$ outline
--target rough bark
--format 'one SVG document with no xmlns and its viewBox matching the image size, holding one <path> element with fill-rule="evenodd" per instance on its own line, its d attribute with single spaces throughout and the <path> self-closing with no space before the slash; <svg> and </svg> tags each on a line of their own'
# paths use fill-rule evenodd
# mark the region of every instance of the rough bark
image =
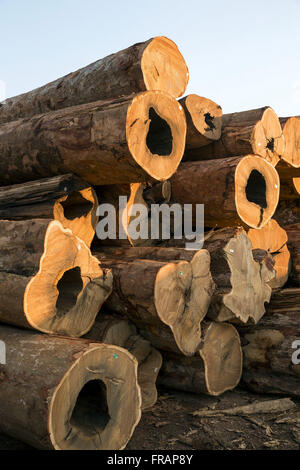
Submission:
<svg viewBox="0 0 300 470">
<path fill-rule="evenodd" d="M 159 383 L 167 387 L 194 393 L 203 393 L 216 396 L 221 394 L 236 387 L 240 380 L 242 372 L 242 353 L 239 336 L 235 328 L 230 324 L 210 322 L 206 322 L 203 326 L 203 332 L 202 339 L 199 350 L 194 357 L 183 357 L 164 353 L 163 358 L 163 365 L 158 380 Z"/>
<path fill-rule="evenodd" d="M 297 223 L 300 223 L 300 198 L 294 200 L 281 200 L 278 205 L 273 217 L 280 225 L 284 227 L 284 226 Z"/>
<path fill-rule="evenodd" d="M 271 280 L 269 284 L 273 289 L 283 287 L 286 282 L 287 282 L 291 268 L 291 259 L 289 250 L 287 246 L 288 236 L 286 231 L 272 218 L 262 229 L 251 229 L 248 231 L 248 235 L 251 241 L 253 250 L 263 250 L 272 255 L 274 262 L 275 262 L 274 267 L 276 274 L 275 278 Z"/>
<path fill-rule="evenodd" d="M 82 240 L 74 236 L 70 229 L 64 229 L 60 222 L 43 219 L 22 221 L 0 221 L 0 321 L 39 330 L 46 333 L 54 333 L 72 336 L 81 336 L 90 329 L 101 306 L 112 290 L 112 272 L 102 270 L 97 259 L 92 256 L 90 250 Z"/>
<path fill-rule="evenodd" d="M 157 91 L 149 91 L 133 96 L 129 96 L 114 100 L 100 101 L 69 108 L 0 125 L 0 184 L 7 185 L 68 173 L 72 173 L 82 178 L 91 184 L 109 184 L 145 181 L 151 177 L 161 180 L 168 179 L 176 170 L 184 152 L 186 128 L 186 123 L 183 109 L 175 99 L 165 93 Z"/>
<path fill-rule="evenodd" d="M 300 223 L 286 226 L 285 229 L 287 234 L 288 240 L 287 244 L 289 249 L 291 253 L 291 260 L 292 266 L 291 271 L 290 278 L 293 284 L 300 287 Z"/>
<path fill-rule="evenodd" d="M 43 218 L 57 220 L 61 222 L 64 228 L 69 228 L 73 233 L 84 241 L 89 247 L 93 239 L 98 219 L 96 215 L 98 204 L 96 192 L 86 183 L 73 175 L 69 174 L 61 176 L 43 179 L 31 182 L 2 187 L 0 189 L 0 219 L 13 220 L 39 219 Z"/>
<path fill-rule="evenodd" d="M 0 398 L 2 405 L 0 409 L 0 431 L 40 449 L 73 450 L 113 450 L 124 449 L 141 417 L 141 400 L 140 391 L 137 381 L 137 361 L 124 349 L 116 346 L 94 343 L 90 341 L 44 335 L 15 328 L 0 326 L 0 337 L 6 347 L 6 364 L 0 366 Z"/>
<path fill-rule="evenodd" d="M 274 166 L 277 164 L 284 150 L 284 139 L 280 122 L 275 112 L 269 106 L 257 109 L 229 114 L 224 114 L 222 118 L 222 134 L 220 139 L 204 147 L 199 148 L 189 153 L 189 159 L 201 160 L 205 160 L 252 154 L 256 154 L 265 159 Z"/>
<path fill-rule="evenodd" d="M 125 348 L 137 359 L 138 365 L 138 382 L 141 389 L 142 401 L 142 409 L 144 410 L 153 406 L 157 400 L 157 395 L 156 382 L 158 374 L 162 364 L 162 357 L 159 351 L 154 348 L 149 341 L 145 340 L 138 333 L 135 325 L 124 318 L 113 314 L 101 314 L 97 318 L 93 327 L 86 337 L 95 341 L 107 344 L 111 344 Z"/>
<path fill-rule="evenodd" d="M 290 178 L 288 179 L 281 179 L 280 182 L 280 201 L 287 200 L 294 200 L 299 199 L 300 193 L 300 178 Z"/>
<path fill-rule="evenodd" d="M 0 104 L 0 123 L 7 122 L 26 117 L 72 106 L 105 99 L 115 98 L 148 90 L 160 90 L 168 93 L 176 98 L 183 95 L 187 85 L 189 76 L 186 64 L 175 43 L 166 37 L 156 37 L 147 41 L 136 44 L 116 53 L 110 55 L 74 72 L 27 93 L 7 99 Z"/>
<path fill-rule="evenodd" d="M 209 144 L 210 142 L 218 140 L 221 136 L 222 118 L 222 108 L 214 102 L 208 99 L 195 94 L 191 94 L 179 100 L 184 109 L 187 121 L 187 128 L 186 143 L 185 156 L 188 155 L 189 150 L 201 147 Z"/>
<path fill-rule="evenodd" d="M 293 353 L 297 355 L 296 359 L 299 360 L 299 353 L 297 353 L 297 348 L 299 351 L 299 344 L 293 346 L 293 341 L 299 341 L 300 333 L 300 311 L 299 307 L 300 303 L 300 289 L 284 289 L 274 294 L 266 314 L 259 324 L 254 327 L 247 327 L 239 328 L 242 342 L 244 359 L 243 382 L 247 387 L 256 392 L 263 393 L 281 394 L 300 398 L 300 365 L 292 362 Z"/>
<path fill-rule="evenodd" d="M 201 336 L 201 322 L 206 313 L 209 306 L 213 289 L 213 284 L 210 274 L 210 258 L 207 250 L 199 250 L 193 257 L 192 261 L 173 261 L 172 258 L 165 262 L 152 260 L 135 259 L 130 261 L 124 260 L 102 258 L 101 252 L 94 255 L 101 261 L 101 265 L 112 270 L 114 279 L 113 291 L 105 305 L 109 311 L 116 312 L 127 317 L 135 323 L 139 329 L 148 331 L 147 337 L 156 348 L 178 351 L 186 355 L 194 354 L 199 344 Z"/>
</svg>

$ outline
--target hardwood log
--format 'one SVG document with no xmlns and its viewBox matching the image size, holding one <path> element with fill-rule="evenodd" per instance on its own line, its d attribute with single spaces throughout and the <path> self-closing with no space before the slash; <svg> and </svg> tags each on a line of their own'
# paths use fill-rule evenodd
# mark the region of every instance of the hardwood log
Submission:
<svg viewBox="0 0 300 470">
<path fill-rule="evenodd" d="M 280 180 L 280 201 L 287 200 L 294 200 L 299 199 L 300 195 L 300 178 L 290 178 L 285 180 L 283 179 Z"/>
<path fill-rule="evenodd" d="M 222 108 L 214 102 L 208 99 L 195 94 L 192 94 L 178 100 L 183 107 L 185 112 L 187 123 L 187 130 L 185 156 L 189 150 L 201 147 L 207 145 L 211 142 L 217 140 L 221 137 L 222 117 Z"/>
<path fill-rule="evenodd" d="M 73 233 L 84 241 L 89 247 L 93 239 L 98 219 L 96 215 L 98 204 L 98 200 L 95 191 L 86 183 L 73 175 L 69 174 L 67 175 L 59 176 L 0 188 L 0 219 L 13 220 L 39 219 L 44 218 L 57 220 L 61 222 L 64 228 L 69 228 Z"/>
<path fill-rule="evenodd" d="M 268 393 L 300 397 L 300 365 L 292 362 L 293 354 L 296 354 L 296 359 L 299 360 L 299 353 L 297 353 L 297 348 L 299 351 L 299 344 L 293 346 L 294 340 L 299 342 L 300 334 L 300 289 L 290 288 L 274 293 L 266 314 L 257 326 L 239 327 L 243 349 L 244 361 L 243 380 L 243 384 L 252 390 L 258 393 Z"/>
<path fill-rule="evenodd" d="M 265 107 L 256 109 L 228 114 L 224 114 L 222 118 L 222 133 L 220 139 L 204 147 L 188 152 L 188 158 L 195 160 L 206 160 L 236 156 L 242 156 L 250 154 L 255 154 L 265 159 L 274 166 L 276 165 L 284 151 L 284 139 L 280 122 L 276 114 L 272 108 L 268 107 Z"/>
<path fill-rule="evenodd" d="M 283 117 L 279 118 L 280 122 L 282 126 L 285 143 L 285 147 L 283 152 L 281 155 L 281 160 L 296 168 L 300 168 L 300 117 L 298 116 L 296 117 Z"/>
<path fill-rule="evenodd" d="M 136 44 L 114 54 L 110 55 L 91 64 L 32 91 L 7 99 L 0 104 L 0 123 L 7 122 L 38 114 L 95 101 L 119 97 L 148 90 L 160 90 L 168 93 L 176 98 L 183 95 L 187 86 L 189 77 L 187 66 L 175 43 L 166 37 L 159 36 Z"/>
<path fill-rule="evenodd" d="M 286 231 L 272 218 L 262 229 L 251 229 L 247 232 L 252 244 L 253 250 L 263 250 L 272 255 L 275 263 L 274 268 L 276 272 L 275 278 L 271 280 L 269 284 L 273 289 L 282 287 L 287 282 L 291 268 L 291 259 L 289 250 L 287 246 L 288 236 Z"/>
<path fill-rule="evenodd" d="M 161 353 L 152 346 L 150 342 L 141 337 L 138 333 L 134 324 L 130 322 L 125 318 L 112 314 L 105 314 L 101 313 L 97 318 L 91 330 L 86 336 L 89 339 L 103 343 L 119 346 L 126 349 L 137 359 L 138 365 L 138 383 L 141 389 L 142 403 L 142 411 L 151 407 L 157 402 L 157 393 L 156 382 L 158 374 L 162 364 L 162 358 Z"/>
<path fill-rule="evenodd" d="M 68 173 L 72 173 L 82 178 L 91 184 L 113 184 L 145 181 L 151 177 L 161 180 L 170 178 L 177 168 L 184 152 L 186 128 L 186 122 L 183 109 L 177 101 L 167 94 L 159 91 L 149 91 L 133 96 L 129 96 L 114 100 L 100 101 L 68 108 L 4 124 L 0 125 L 0 184 L 7 185 Z"/>
<path fill-rule="evenodd" d="M 64 229 L 59 221 L 50 221 L 46 219 L 37 219 L 22 221 L 0 221 L 0 321 L 20 326 L 30 327 L 46 333 L 53 333 L 74 336 L 80 336 L 86 333 L 91 327 L 101 306 L 112 290 L 112 272 L 102 270 L 97 259 L 91 255 L 90 250 L 82 240 L 73 235 L 70 229 Z"/>
<path fill-rule="evenodd" d="M 204 204 L 204 222 L 206 227 L 225 227 L 243 223 L 252 228 L 262 228 L 271 218 L 274 213 L 278 203 L 280 187 L 279 177 L 274 167 L 264 159 L 254 155 L 229 159 L 189 162 L 184 162 L 170 180 L 171 186 L 171 202 L 182 204 Z"/>
<path fill-rule="evenodd" d="M 204 393 L 210 395 L 217 396 L 236 387 L 240 380 L 242 372 L 242 353 L 239 336 L 235 328 L 230 324 L 210 322 L 203 322 L 203 332 L 201 344 L 195 356 L 189 357 L 178 356 L 164 353 L 163 359 L 163 365 L 158 378 L 158 383 L 167 387 L 194 393 Z"/>
<path fill-rule="evenodd" d="M 292 266 L 290 276 L 292 283 L 296 286 L 300 286 L 300 223 L 289 225 L 285 227 L 288 239 L 288 247 L 291 253 L 291 262 Z"/>
<path fill-rule="evenodd" d="M 6 364 L 0 365 L 0 398 L 2 405 L 0 409 L 0 431 L 39 449 L 74 450 L 109 450 L 124 449 L 141 417 L 141 400 L 140 389 L 137 383 L 137 360 L 123 348 L 105 344 L 97 344 L 87 340 L 44 335 L 15 328 L 7 327 L 0 325 L 0 337 L 6 347 Z"/>
<path fill-rule="evenodd" d="M 125 316 L 134 322 L 140 330 L 148 330 L 149 334 L 145 337 L 157 348 L 178 351 L 186 355 L 193 355 L 197 349 L 201 336 L 201 322 L 207 312 L 213 291 L 213 282 L 210 275 L 210 256 L 206 250 L 201 250 L 195 253 L 191 261 L 173 261 L 172 258 L 167 262 L 140 259 L 128 260 L 102 258 L 102 252 L 93 254 L 101 261 L 102 267 L 112 269 L 114 280 L 113 292 L 105 305 L 108 310 Z"/>
</svg>

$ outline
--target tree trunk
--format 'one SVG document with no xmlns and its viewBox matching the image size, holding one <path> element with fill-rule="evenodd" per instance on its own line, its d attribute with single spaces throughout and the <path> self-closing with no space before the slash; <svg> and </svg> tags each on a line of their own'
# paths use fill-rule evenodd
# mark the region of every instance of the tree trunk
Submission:
<svg viewBox="0 0 300 470">
<path fill-rule="evenodd" d="M 0 219 L 13 220 L 40 219 L 44 218 L 57 220 L 61 222 L 64 228 L 69 228 L 73 233 L 84 241 L 89 247 L 93 239 L 98 219 L 96 215 L 98 204 L 98 200 L 95 191 L 87 183 L 72 175 L 66 175 L 38 180 L 33 182 L 2 187 L 0 189 Z"/>
<path fill-rule="evenodd" d="M 299 360 L 298 348 L 299 351 L 299 345 L 293 347 L 293 341 L 299 341 L 300 335 L 300 289 L 285 289 L 274 293 L 266 315 L 256 327 L 245 327 L 239 328 L 243 347 L 244 362 L 243 383 L 252 390 L 258 393 L 264 393 L 281 394 L 300 398 L 300 365 L 292 362 L 294 352 Z"/>
<path fill-rule="evenodd" d="M 146 339 L 151 340 L 153 346 L 159 349 L 168 349 L 188 355 L 194 354 L 199 344 L 201 336 L 201 322 L 206 313 L 210 303 L 213 287 L 209 269 L 210 257 L 206 250 L 201 250 L 194 255 L 192 262 L 186 261 L 173 261 L 172 258 L 167 262 L 137 259 L 130 261 L 118 259 L 103 259 L 101 252 L 94 255 L 101 261 L 102 266 L 112 270 L 114 279 L 114 286 L 112 294 L 105 304 L 110 311 L 124 315 L 134 322 L 139 329 L 150 331 Z"/>
<path fill-rule="evenodd" d="M 294 200 L 299 199 L 300 191 L 300 178 L 290 178 L 286 180 L 282 179 L 280 181 L 280 201 L 285 200 Z"/>
<path fill-rule="evenodd" d="M 0 104 L 0 123 L 8 122 L 25 117 L 31 117 L 36 114 L 45 113 L 50 111 L 99 100 L 115 98 L 148 90 L 160 90 L 168 93 L 176 98 L 183 95 L 187 86 L 189 76 L 187 67 L 184 60 L 175 43 L 166 37 L 156 37 L 147 41 L 136 44 L 116 53 L 112 54 L 89 65 L 32 91 L 6 100 Z"/>
<path fill-rule="evenodd" d="M 207 145 L 213 141 L 219 140 L 221 136 L 222 118 L 222 108 L 214 102 L 208 99 L 195 94 L 191 94 L 179 100 L 184 109 L 187 121 L 187 130 L 185 155 L 188 155 L 189 150 L 201 147 Z"/>
<path fill-rule="evenodd" d="M 15 328 L 0 326 L 0 337 L 6 348 L 6 364 L 0 366 L 0 398 L 2 405 L 0 409 L 0 431 L 40 449 L 73 450 L 109 450 L 124 449 L 141 417 L 141 400 L 140 391 L 137 381 L 137 362 L 127 351 L 120 347 L 103 344 L 96 344 L 90 341 L 43 335 Z"/>
<path fill-rule="evenodd" d="M 272 255 L 275 263 L 274 268 L 276 272 L 275 278 L 271 280 L 269 284 L 273 289 L 282 287 L 287 282 L 291 267 L 290 253 L 287 246 L 288 237 L 286 232 L 273 218 L 261 229 L 249 229 L 248 234 L 254 250 L 263 250 Z"/>
<path fill-rule="evenodd" d="M 0 221 L 0 321 L 20 326 L 31 327 L 46 333 L 53 333 L 79 337 L 89 331 L 101 306 L 112 290 L 112 274 L 102 270 L 96 258 L 94 258 L 85 243 L 74 235 L 69 229 L 64 229 L 60 222 L 43 219 L 22 221 Z"/>
<path fill-rule="evenodd" d="M 262 228 L 271 218 L 274 213 L 278 203 L 280 184 L 278 175 L 273 166 L 266 161 L 254 155 L 227 159 L 182 163 L 177 171 L 170 180 L 171 184 L 172 202 L 182 204 L 204 204 L 204 222 L 206 227 L 224 227 L 243 223 L 253 228 Z"/>
<path fill-rule="evenodd" d="M 141 389 L 142 401 L 142 409 L 144 410 L 153 406 L 157 400 L 157 395 L 156 382 L 158 374 L 162 364 L 162 355 L 152 346 L 150 342 L 144 339 L 139 335 L 135 326 L 126 319 L 113 314 L 107 315 L 101 313 L 97 318 L 93 327 L 86 337 L 93 340 L 108 344 L 119 346 L 128 350 L 138 361 L 138 382 Z"/>
<path fill-rule="evenodd" d="M 296 168 L 300 168 L 300 120 L 299 116 L 297 117 L 291 117 L 279 118 L 280 122 L 282 126 L 285 143 L 285 147 L 283 152 L 281 156 L 281 160 Z"/>
<path fill-rule="evenodd" d="M 291 271 L 290 278 L 293 284 L 300 287 L 300 223 L 297 224 L 289 225 L 285 227 L 287 233 L 288 239 L 288 246 L 291 253 L 291 257 L 292 267 Z"/>
<path fill-rule="evenodd" d="M 0 127 L 0 183 L 6 185 L 67 173 L 72 173 L 84 179 L 91 184 L 109 184 L 145 181 L 151 177 L 161 180 L 170 178 L 176 170 L 184 152 L 186 128 L 184 111 L 175 99 L 165 93 L 157 91 L 150 91 L 136 95 L 108 101 L 100 101 L 69 108 L 5 124 Z"/>
<path fill-rule="evenodd" d="M 236 387 L 240 380 L 242 372 L 242 353 L 239 336 L 235 328 L 230 324 L 210 322 L 205 322 L 203 326 L 203 333 L 200 347 L 195 356 L 191 357 L 178 356 L 164 353 L 163 358 L 163 365 L 158 379 L 158 383 L 167 387 L 194 393 L 203 393 L 216 396 L 221 394 Z"/>
<path fill-rule="evenodd" d="M 199 160 L 206 160 L 236 156 L 242 156 L 250 154 L 255 154 L 265 159 L 275 167 L 284 150 L 284 139 L 282 135 L 282 130 L 279 119 L 271 107 L 264 107 L 256 109 L 229 114 L 224 114 L 222 118 L 222 134 L 220 139 L 207 146 L 196 149 L 188 154 L 188 159 Z"/>
</svg>

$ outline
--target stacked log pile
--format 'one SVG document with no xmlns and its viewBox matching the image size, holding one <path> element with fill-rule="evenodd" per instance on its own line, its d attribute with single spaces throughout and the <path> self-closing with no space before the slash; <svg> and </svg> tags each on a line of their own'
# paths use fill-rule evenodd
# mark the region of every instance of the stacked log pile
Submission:
<svg viewBox="0 0 300 470">
<path fill-rule="evenodd" d="M 212 100 L 194 94 L 183 97 L 188 81 L 188 69 L 176 45 L 166 37 L 156 37 L 109 56 L 40 88 L 5 101 L 0 107 L 0 339 L 6 347 L 5 361 L 0 359 L 0 398 L 5 405 L 0 410 L 0 431 L 43 449 L 121 449 L 125 447 L 140 419 L 141 412 L 155 406 L 158 394 L 156 385 L 202 394 L 219 395 L 242 383 L 253 390 L 286 394 L 288 386 L 294 387 L 294 396 L 300 396 L 297 365 L 291 363 L 291 344 L 297 339 L 300 310 L 300 205 L 300 121 L 299 117 L 279 118 L 271 107 L 223 115 L 221 107 Z M 201 223 L 205 230 L 200 247 L 186 249 L 191 237 L 185 233 L 185 220 L 177 221 L 174 207 L 190 208 L 190 227 L 194 234 L 199 227 L 197 205 L 204 205 Z M 102 236 L 103 217 L 110 207 L 114 211 L 113 238 Z M 165 211 L 157 226 L 152 228 L 151 222 L 158 207 Z M 147 229 L 137 238 L 131 230 L 144 225 Z"/>
</svg>

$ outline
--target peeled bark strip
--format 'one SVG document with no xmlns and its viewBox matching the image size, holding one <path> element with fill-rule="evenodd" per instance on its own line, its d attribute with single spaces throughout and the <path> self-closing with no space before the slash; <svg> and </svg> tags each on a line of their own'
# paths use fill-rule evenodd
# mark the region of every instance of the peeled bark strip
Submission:
<svg viewBox="0 0 300 470">
<path fill-rule="evenodd" d="M 146 181 L 150 176 L 161 181 L 170 178 L 177 168 L 184 152 L 186 128 L 186 123 L 183 109 L 175 99 L 161 91 L 149 91 L 133 96 L 129 96 L 114 100 L 100 101 L 69 108 L 0 125 L 0 183 L 6 185 L 68 173 L 72 173 L 95 185 Z"/>
<path fill-rule="evenodd" d="M 210 322 L 205 322 L 204 331 L 199 350 L 194 357 L 187 357 L 165 354 L 162 369 L 158 379 L 159 383 L 167 387 L 194 393 L 204 393 L 210 395 L 217 396 L 228 390 L 234 389 L 238 384 L 240 380 L 242 372 L 242 353 L 239 336 L 235 328 L 230 324 Z"/>
<path fill-rule="evenodd" d="M 98 204 L 98 200 L 95 191 L 89 185 L 73 175 L 72 174 L 38 180 L 33 182 L 29 182 L 0 188 L 0 219 L 13 220 L 39 219 L 44 218 L 57 220 L 61 222 L 64 228 L 69 228 L 73 233 L 84 241 L 89 247 L 93 239 L 98 219 L 96 215 Z"/>
<path fill-rule="evenodd" d="M 276 274 L 275 278 L 271 280 L 269 285 L 273 288 L 280 288 L 287 282 L 291 267 L 290 253 L 287 246 L 288 236 L 286 231 L 273 219 L 261 229 L 249 229 L 248 234 L 254 250 L 263 250 L 272 255 L 274 262 L 275 262 L 274 267 Z"/>
<path fill-rule="evenodd" d="M 201 328 L 200 324 L 207 312 L 213 290 L 213 284 L 210 274 L 210 258 L 207 250 L 201 250 L 195 253 L 192 261 L 182 261 L 176 262 L 171 259 L 167 262 L 137 259 L 130 261 L 103 259 L 100 252 L 95 254 L 101 262 L 102 267 L 112 269 L 114 280 L 114 286 L 113 291 L 106 303 L 107 310 L 124 315 L 134 322 L 142 330 L 147 330 L 150 336 L 146 336 L 156 348 L 178 351 L 186 355 L 193 355 L 198 347 L 201 336 Z"/>
<path fill-rule="evenodd" d="M 85 334 L 92 326 L 100 307 L 112 290 L 112 274 L 102 270 L 97 259 L 91 255 L 90 251 L 84 242 L 78 238 L 68 229 L 64 229 L 60 222 L 42 219 L 23 221 L 0 221 L 0 321 L 20 326 L 30 327 L 46 333 L 53 333 L 76 337 Z"/>
<path fill-rule="evenodd" d="M 256 392 L 261 393 L 268 393 L 293 396 L 299 398 L 300 396 L 300 365 L 292 362 L 294 355 L 299 361 L 299 345 L 293 346 L 293 341 L 299 341 L 300 335 L 300 289 L 284 289 L 273 295 L 267 313 L 258 325 L 254 327 L 247 327 L 239 328 L 242 342 L 244 359 L 243 382 L 247 387 Z"/>
<path fill-rule="evenodd" d="M 148 90 L 160 90 L 168 93 L 176 98 L 183 95 L 187 86 L 189 77 L 187 66 L 175 43 L 166 37 L 158 36 L 147 41 L 136 44 L 116 53 L 110 55 L 76 71 L 34 90 L 6 100 L 0 104 L 0 123 L 3 123 L 26 117 L 30 117 L 34 115 L 94 101 L 115 98 Z"/>
<path fill-rule="evenodd" d="M 235 225 L 243 222 L 251 228 L 262 228 L 271 218 L 274 213 L 278 203 L 280 186 L 279 177 L 273 166 L 263 159 L 254 155 L 228 159 L 191 162 L 182 163 L 178 170 L 170 180 L 171 184 L 172 202 L 182 204 L 204 204 L 204 212 L 205 226 L 210 227 Z"/>
<path fill-rule="evenodd" d="M 256 109 L 228 114 L 224 114 L 222 118 L 222 134 L 220 139 L 207 146 L 197 149 L 188 156 L 195 160 L 205 160 L 252 154 L 256 154 L 265 159 L 274 166 L 276 165 L 284 151 L 285 143 L 280 122 L 276 114 L 272 108 L 268 107 L 265 107 Z"/>
<path fill-rule="evenodd" d="M 211 234 L 211 237 L 205 241 L 204 246 L 209 252 L 211 256 L 211 274 L 216 286 L 216 290 L 212 299 L 208 312 L 208 317 L 217 321 L 229 321 L 235 323 L 257 323 L 265 312 L 265 303 L 270 301 L 272 290 L 268 282 L 275 277 L 275 272 L 267 257 L 260 263 L 254 260 L 251 241 L 243 229 L 235 228 L 227 228 L 229 229 L 219 230 Z"/>
<path fill-rule="evenodd" d="M 288 247 L 291 253 L 291 257 L 292 267 L 290 277 L 291 281 L 297 286 L 300 286 L 300 223 L 289 225 L 285 227 L 288 238 Z"/>
<path fill-rule="evenodd" d="M 0 431 L 40 449 L 71 450 L 109 450 L 124 449 L 141 417 L 141 400 L 140 389 L 137 383 L 137 363 L 134 357 L 122 348 L 104 344 L 96 344 L 90 341 L 43 335 L 14 328 L 0 326 L 0 337 L 6 346 L 6 365 L 0 365 L 0 375 L 1 379 L 0 398 L 2 405 L 0 411 Z"/>
<path fill-rule="evenodd" d="M 293 167 L 298 168 L 300 167 L 300 116 L 296 117 L 291 117 L 279 118 L 280 122 L 282 126 L 285 143 L 285 147 L 281 157 L 282 160 L 287 163 Z"/>
<path fill-rule="evenodd" d="M 154 348 L 149 341 L 142 338 L 138 333 L 134 324 L 123 318 L 112 314 L 106 315 L 101 313 L 97 318 L 93 327 L 86 337 L 93 340 L 108 344 L 119 346 L 128 350 L 138 361 L 138 383 L 141 389 L 142 401 L 142 409 L 144 410 L 153 406 L 157 400 L 157 395 L 156 382 L 158 374 L 162 364 L 162 357 L 159 351 Z"/>
<path fill-rule="evenodd" d="M 185 154 L 188 154 L 188 150 L 198 148 L 207 145 L 211 142 L 217 140 L 221 137 L 222 117 L 222 108 L 214 102 L 208 99 L 195 94 L 191 94 L 179 100 L 184 109 L 187 121 L 186 149 Z"/>
</svg>

